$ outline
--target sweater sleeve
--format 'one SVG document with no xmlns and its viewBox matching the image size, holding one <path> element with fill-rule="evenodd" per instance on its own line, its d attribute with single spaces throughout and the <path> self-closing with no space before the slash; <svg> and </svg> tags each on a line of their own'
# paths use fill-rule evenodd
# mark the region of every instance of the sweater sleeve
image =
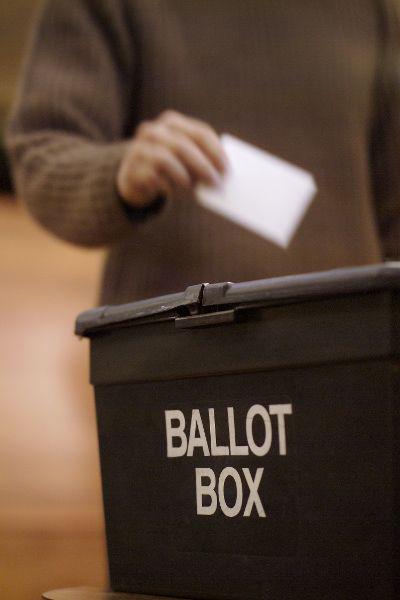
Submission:
<svg viewBox="0 0 400 600">
<path fill-rule="evenodd" d="M 132 220 L 122 206 L 115 187 L 116 172 L 128 142 L 123 140 L 132 121 L 135 94 L 134 39 L 124 12 L 123 0 L 48 0 L 40 15 L 25 66 L 18 98 L 11 116 L 6 137 L 13 168 L 14 178 L 17 193 L 34 217 L 46 228 L 62 239 L 85 246 L 98 246 L 110 244 L 132 233 Z"/>
<path fill-rule="evenodd" d="M 387 259 L 400 259 L 400 0 L 382 0 L 382 53 L 380 63 L 380 71 L 377 78 L 376 94 L 375 117 L 372 129 L 371 144 L 372 182 L 375 196 L 377 219 L 382 242 L 383 255 Z"/>
</svg>

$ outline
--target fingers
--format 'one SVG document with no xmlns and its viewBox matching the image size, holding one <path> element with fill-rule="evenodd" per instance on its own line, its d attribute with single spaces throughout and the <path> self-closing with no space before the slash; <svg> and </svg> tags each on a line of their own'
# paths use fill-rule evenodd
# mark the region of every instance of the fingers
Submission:
<svg viewBox="0 0 400 600">
<path fill-rule="evenodd" d="M 168 196 L 180 189 L 191 189 L 192 181 L 190 174 L 181 162 L 168 149 L 161 146 L 153 146 L 147 143 L 134 141 L 131 146 L 129 154 L 123 162 L 117 180 L 117 186 L 120 194 L 127 202 L 139 207 L 144 206 L 161 193 Z"/>
<path fill-rule="evenodd" d="M 165 124 L 193 141 L 221 174 L 223 174 L 227 168 L 228 160 L 219 138 L 215 131 L 208 125 L 199 120 L 187 117 L 175 111 L 166 111 L 161 117 Z"/>
<path fill-rule="evenodd" d="M 192 181 L 190 173 L 181 160 L 167 147 L 159 145 L 155 146 L 148 144 L 143 144 L 141 150 L 141 155 L 144 160 L 152 164 L 154 172 L 166 177 L 170 182 L 173 188 L 178 188 L 189 189 L 192 185 Z"/>
<path fill-rule="evenodd" d="M 123 199 L 132 205 L 142 207 L 149 203 L 160 193 L 170 194 L 180 189 L 189 190 L 199 181 L 212 185 L 218 184 L 227 166 L 227 159 L 217 134 L 206 124 L 173 111 L 166 111 L 153 121 L 144 122 L 138 127 L 119 168 L 116 181 L 118 190 Z"/>
<path fill-rule="evenodd" d="M 171 132 L 170 128 L 163 123 L 158 123 L 144 131 L 143 136 L 158 150 L 162 148 L 172 154 L 181 165 L 190 175 L 193 183 L 199 180 L 201 180 L 210 185 L 215 185 L 219 183 L 221 176 L 214 164 L 210 159 L 193 140 L 193 139 L 177 130 Z"/>
<path fill-rule="evenodd" d="M 174 193 L 175 189 L 172 185 L 169 179 L 161 174 L 154 171 L 148 173 L 148 175 L 141 180 L 141 185 L 139 184 L 138 190 L 141 194 L 142 197 L 154 199 L 161 195 L 165 197 L 170 197 Z"/>
</svg>

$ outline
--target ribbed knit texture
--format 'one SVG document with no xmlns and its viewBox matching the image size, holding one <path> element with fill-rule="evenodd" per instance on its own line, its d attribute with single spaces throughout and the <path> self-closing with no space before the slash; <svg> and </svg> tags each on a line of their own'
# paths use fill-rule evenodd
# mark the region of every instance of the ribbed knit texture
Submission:
<svg viewBox="0 0 400 600">
<path fill-rule="evenodd" d="M 122 302 L 184 289 L 188 285 L 205 281 L 244 280 L 377 262 L 385 255 L 400 256 L 400 129 L 397 61 L 399 57 L 395 2 L 368 0 L 174 0 L 53 0 L 44 7 L 32 44 L 19 97 L 9 126 L 8 139 L 18 192 L 36 219 L 56 235 L 75 243 L 89 246 L 106 245 L 110 248 L 105 273 L 101 302 Z M 153 118 L 168 107 L 210 123 L 219 132 L 228 132 L 313 172 L 320 190 L 288 250 L 283 250 L 199 207 L 190 195 L 172 198 L 158 214 L 134 224 L 122 209 L 115 190 L 115 176 L 128 139 L 139 121 Z"/>
</svg>

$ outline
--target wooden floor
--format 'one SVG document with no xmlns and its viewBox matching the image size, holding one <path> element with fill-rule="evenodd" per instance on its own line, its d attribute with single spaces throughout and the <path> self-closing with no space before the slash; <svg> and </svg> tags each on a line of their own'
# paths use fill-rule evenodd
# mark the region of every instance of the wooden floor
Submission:
<svg viewBox="0 0 400 600">
<path fill-rule="evenodd" d="M 78 313 L 94 305 L 102 253 L 73 248 L 58 241 L 42 231 L 14 204 L 0 197 L 0 597 L 4 600 L 38 600 L 44 590 L 79 585 L 103 586 L 106 582 L 106 568 L 94 409 L 91 390 L 88 383 L 88 343 L 73 336 L 74 319 Z"/>
</svg>

